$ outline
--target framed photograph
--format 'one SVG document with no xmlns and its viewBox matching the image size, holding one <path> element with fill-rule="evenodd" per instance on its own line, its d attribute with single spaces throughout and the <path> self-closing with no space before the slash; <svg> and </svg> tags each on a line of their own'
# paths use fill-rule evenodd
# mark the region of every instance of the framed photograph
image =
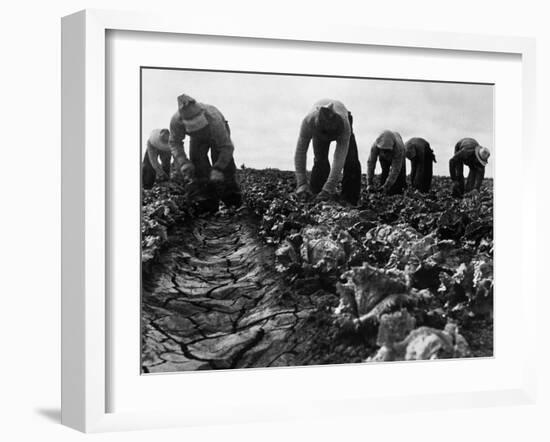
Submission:
<svg viewBox="0 0 550 442">
<path fill-rule="evenodd" d="M 519 38 L 331 27 L 330 31 L 280 24 L 221 24 L 199 19 L 184 26 L 170 17 L 102 11 L 83 11 L 62 19 L 62 423 L 85 432 L 401 411 L 526 403 L 535 400 L 534 324 L 529 313 L 536 300 L 535 281 L 529 277 L 529 259 L 536 244 L 532 196 L 521 179 L 533 168 L 534 76 L 534 40 Z"/>
</svg>

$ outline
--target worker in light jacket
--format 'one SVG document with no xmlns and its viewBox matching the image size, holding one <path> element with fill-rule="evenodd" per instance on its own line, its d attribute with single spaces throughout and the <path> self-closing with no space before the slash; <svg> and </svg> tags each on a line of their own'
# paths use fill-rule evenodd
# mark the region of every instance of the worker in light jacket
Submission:
<svg viewBox="0 0 550 442">
<path fill-rule="evenodd" d="M 295 167 L 298 195 L 304 195 L 315 194 L 317 200 L 334 199 L 337 187 L 341 182 L 341 196 L 343 200 L 355 205 L 359 201 L 361 182 L 361 167 L 358 156 L 357 146 L 352 126 L 353 118 L 343 103 L 332 99 L 322 99 L 316 103 L 302 121 L 295 153 Z M 307 150 L 311 141 L 313 146 L 314 162 L 312 170 L 310 183 L 307 182 L 306 171 Z M 329 148 L 332 141 L 337 141 L 331 166 L 329 160 Z"/>
<path fill-rule="evenodd" d="M 148 138 L 146 152 L 143 160 L 142 171 L 142 184 L 144 189 L 151 189 L 156 181 L 167 180 L 170 176 L 171 152 L 168 142 L 170 133 L 168 129 L 154 129 Z"/>
<path fill-rule="evenodd" d="M 453 188 L 452 190 L 453 196 L 462 196 L 465 192 L 469 192 L 474 190 L 479 191 L 483 181 L 485 170 L 490 154 L 490 150 L 482 146 L 473 138 L 463 138 L 456 143 L 454 151 L 455 153 L 449 162 L 450 175 L 453 182 Z M 469 169 L 469 173 L 465 186 L 464 179 L 464 171 L 463 171 L 465 164 Z"/>
<path fill-rule="evenodd" d="M 405 146 L 399 133 L 392 131 L 386 130 L 376 139 L 371 148 L 369 157 L 367 163 L 367 190 L 371 192 L 375 191 L 374 180 L 374 174 L 377 160 L 379 159 L 382 171 L 380 184 L 380 188 L 385 194 L 392 195 L 402 193 L 406 186 Z"/>
<path fill-rule="evenodd" d="M 436 161 L 435 155 L 429 144 L 424 138 L 414 137 L 406 142 L 405 147 L 406 157 L 410 160 L 411 168 L 410 179 L 412 187 L 424 193 L 428 192 L 430 190 L 433 173 L 433 165 Z"/>
<path fill-rule="evenodd" d="M 222 113 L 214 106 L 197 102 L 193 97 L 183 94 L 177 97 L 178 110 L 173 116 L 170 122 L 170 131 L 169 144 L 177 169 L 182 175 L 191 179 L 194 185 L 197 200 L 205 210 L 214 211 L 218 210 L 220 198 L 227 206 L 239 206 L 242 201 L 241 191 L 236 175 L 236 168 L 233 155 L 234 147 L 230 134 L 230 128 Z M 185 153 L 183 143 L 185 136 L 189 136 L 189 159 Z M 210 152 L 211 162 L 208 155 Z"/>
</svg>

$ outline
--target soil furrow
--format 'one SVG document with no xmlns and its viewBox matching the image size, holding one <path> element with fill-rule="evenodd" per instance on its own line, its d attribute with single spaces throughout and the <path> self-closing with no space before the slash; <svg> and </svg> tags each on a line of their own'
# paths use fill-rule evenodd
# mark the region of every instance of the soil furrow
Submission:
<svg viewBox="0 0 550 442">
<path fill-rule="evenodd" d="M 144 275 L 142 299 L 144 305 L 142 367 L 143 373 L 198 370 L 212 367 L 221 369 L 266 366 L 266 361 L 273 362 L 285 354 L 290 354 L 296 347 L 295 329 L 308 318 L 309 308 L 297 314 L 298 305 L 290 306 L 282 301 L 285 284 L 280 276 L 274 271 L 274 249 L 259 240 L 255 220 L 247 215 L 218 215 L 196 219 L 191 225 L 178 227 L 170 237 L 170 244 L 164 251 L 150 276 Z"/>
</svg>

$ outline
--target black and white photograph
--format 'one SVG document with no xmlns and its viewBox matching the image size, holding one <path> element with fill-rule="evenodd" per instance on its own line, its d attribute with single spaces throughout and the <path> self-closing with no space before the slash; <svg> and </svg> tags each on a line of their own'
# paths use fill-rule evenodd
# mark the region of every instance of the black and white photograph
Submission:
<svg viewBox="0 0 550 442">
<path fill-rule="evenodd" d="M 385 442 L 550 441 L 550 381 L 548 269 L 550 265 L 549 143 L 546 125 L 550 115 L 550 29 L 546 2 L 465 1 L 446 3 L 433 0 L 377 2 L 304 0 L 183 2 L 119 0 L 55 1 L 25 0 L 5 3 L 2 26 L 4 147 L 2 239 L 3 349 L 0 441 L 109 442 L 150 442 L 152 438 L 199 442 L 346 442 L 369 438 Z"/>
<path fill-rule="evenodd" d="M 406 79 L 343 77 L 309 74 L 193 70 L 152 66 L 140 68 L 141 132 L 141 212 L 141 295 L 141 374 L 208 370 L 374 363 L 440 359 L 493 357 L 493 186 L 496 151 L 494 143 L 494 84 L 462 83 Z"/>
</svg>

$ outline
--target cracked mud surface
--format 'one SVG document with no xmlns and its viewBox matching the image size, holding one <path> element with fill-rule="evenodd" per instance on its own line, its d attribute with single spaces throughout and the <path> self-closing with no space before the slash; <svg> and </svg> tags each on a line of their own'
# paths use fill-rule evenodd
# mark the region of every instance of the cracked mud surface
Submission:
<svg viewBox="0 0 550 442">
<path fill-rule="evenodd" d="M 302 350 L 304 324 L 323 298 L 314 287 L 300 294 L 287 292 L 281 275 L 274 268 L 274 249 L 261 242 L 256 233 L 256 221 L 247 215 L 217 215 L 195 219 L 191 225 L 179 227 L 170 238 L 171 245 L 164 252 L 150 274 L 144 275 L 142 291 L 142 369 L 143 373 L 296 365 L 303 363 Z"/>
</svg>

